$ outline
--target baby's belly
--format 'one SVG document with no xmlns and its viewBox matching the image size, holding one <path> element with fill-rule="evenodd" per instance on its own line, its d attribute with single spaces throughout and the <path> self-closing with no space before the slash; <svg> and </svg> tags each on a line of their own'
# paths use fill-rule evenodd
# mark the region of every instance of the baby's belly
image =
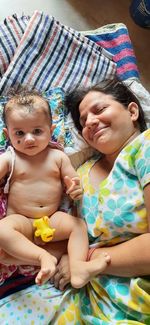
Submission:
<svg viewBox="0 0 150 325">
<path fill-rule="evenodd" d="M 7 215 L 13 214 L 15 213 L 20 214 L 26 216 L 30 218 L 39 218 L 45 216 L 49 216 L 51 215 L 58 210 L 60 203 L 62 194 L 62 190 L 60 188 L 56 188 L 52 190 L 47 190 L 47 186 L 44 186 L 46 187 L 42 189 L 36 193 L 36 189 L 33 191 L 28 191 L 30 190 L 25 188 L 21 190 L 23 191 L 14 191 L 14 190 L 9 193 Z"/>
<path fill-rule="evenodd" d="M 8 204 L 7 215 L 16 214 L 24 215 L 25 216 L 33 219 L 36 218 L 40 218 L 44 216 L 50 216 L 58 210 L 58 207 L 57 207 L 53 205 L 53 207 L 45 206 L 31 206 L 31 208 L 28 204 L 28 206 L 22 205 L 22 207 L 20 208 L 14 208 L 14 206 L 10 204 Z"/>
</svg>

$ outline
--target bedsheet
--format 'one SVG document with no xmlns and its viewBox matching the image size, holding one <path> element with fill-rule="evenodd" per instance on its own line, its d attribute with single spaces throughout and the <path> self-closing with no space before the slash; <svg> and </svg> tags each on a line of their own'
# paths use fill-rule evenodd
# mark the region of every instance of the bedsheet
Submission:
<svg viewBox="0 0 150 325">
<path fill-rule="evenodd" d="M 53 18 L 36 11 L 32 17 L 18 17 L 14 15 L 5 19 L 0 25 L 0 94 L 4 95 L 7 90 L 18 83 L 26 84 L 27 83 L 43 91 L 47 90 L 51 87 L 61 86 L 66 92 L 71 87 L 81 85 L 86 86 L 108 79 L 112 79 L 116 73 L 123 80 L 130 83 L 137 93 L 140 91 L 141 99 L 146 110 L 148 106 L 149 95 L 140 83 L 136 60 L 133 49 L 125 24 L 112 24 L 101 28 L 94 31 L 80 32 L 75 31 L 71 28 L 62 25 Z M 58 308 L 57 302 L 61 301 L 62 294 L 47 284 L 42 288 L 38 288 L 34 285 L 26 289 L 15 295 L 11 295 L 1 300 L 1 315 L 5 314 L 9 308 L 8 324 L 16 324 L 18 320 L 22 324 L 34 324 L 34 316 L 30 318 L 24 313 L 22 318 L 14 314 L 14 308 L 23 308 L 23 304 L 36 305 L 35 311 L 39 309 L 38 319 L 35 324 L 48 324 L 48 313 L 53 312 L 50 308 L 50 300 L 54 299 L 56 303 L 54 308 Z M 9 289 L 14 290 L 22 289 L 20 281 L 19 286 L 15 288 L 11 281 L 2 286 L 3 292 L 1 297 L 5 297 L 9 293 Z M 75 299 L 79 299 L 75 289 L 74 294 L 71 298 L 72 304 L 69 311 L 78 313 L 73 304 Z M 24 286 L 33 283 L 33 277 L 27 278 L 22 277 Z M 63 305 L 65 309 L 65 297 L 70 296 L 70 289 L 63 296 Z M 31 315 L 32 311 L 29 307 L 26 312 Z M 73 322 L 70 315 L 70 323 Z M 4 316 L 5 321 L 0 324 L 6 324 Z M 17 285 L 17 276 L 15 279 Z M 28 322 L 29 318 L 32 322 Z M 87 296 L 84 296 L 85 301 Z M 148 112 L 147 117 L 149 118 Z"/>
</svg>

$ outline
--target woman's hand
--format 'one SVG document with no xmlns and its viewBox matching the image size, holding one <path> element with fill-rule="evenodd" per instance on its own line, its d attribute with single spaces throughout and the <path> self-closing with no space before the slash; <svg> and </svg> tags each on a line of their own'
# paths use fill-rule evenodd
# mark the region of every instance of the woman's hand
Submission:
<svg viewBox="0 0 150 325">
<path fill-rule="evenodd" d="M 59 263 L 58 264 L 56 268 L 56 271 L 54 275 L 50 280 L 50 283 L 53 284 L 54 284 L 55 288 L 62 290 L 64 290 L 66 285 L 69 283 L 70 283 L 70 271 L 69 262 L 69 258 L 67 254 L 66 254 L 62 256 Z"/>
</svg>

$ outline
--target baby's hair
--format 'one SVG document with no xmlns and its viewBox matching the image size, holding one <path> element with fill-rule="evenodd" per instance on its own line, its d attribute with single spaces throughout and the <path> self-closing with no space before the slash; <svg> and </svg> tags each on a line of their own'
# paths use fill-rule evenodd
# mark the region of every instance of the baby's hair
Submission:
<svg viewBox="0 0 150 325">
<path fill-rule="evenodd" d="M 7 118 L 12 109 L 13 109 L 12 106 L 9 106 L 9 102 L 10 104 L 13 99 L 14 103 L 15 104 L 15 103 L 23 107 L 24 105 L 27 108 L 29 113 L 32 113 L 35 109 L 34 105 L 35 97 L 39 97 L 40 98 L 47 103 L 47 110 L 44 111 L 50 121 L 51 124 L 52 120 L 52 116 L 50 106 L 48 101 L 43 95 L 41 92 L 35 89 L 30 89 L 26 86 L 17 86 L 14 88 L 12 88 L 7 92 L 6 97 L 8 98 L 7 102 L 4 106 L 3 113 L 3 119 L 5 124 L 7 124 Z M 14 109 L 16 109 L 15 105 L 14 107 Z"/>
<path fill-rule="evenodd" d="M 147 129 L 143 110 L 139 101 L 135 95 L 123 82 L 118 80 L 119 79 L 114 79 L 116 80 L 104 82 L 87 88 L 77 88 L 68 93 L 65 98 L 65 102 L 68 112 L 70 112 L 76 127 L 80 132 L 82 131 L 82 127 L 80 123 L 80 117 L 79 106 L 84 97 L 91 91 L 95 91 L 103 93 L 108 95 L 112 95 L 115 100 L 119 102 L 126 108 L 128 107 L 128 106 L 131 102 L 135 102 L 138 106 L 139 110 L 139 116 L 137 121 L 139 124 L 139 128 L 141 132 L 142 132 Z"/>
</svg>

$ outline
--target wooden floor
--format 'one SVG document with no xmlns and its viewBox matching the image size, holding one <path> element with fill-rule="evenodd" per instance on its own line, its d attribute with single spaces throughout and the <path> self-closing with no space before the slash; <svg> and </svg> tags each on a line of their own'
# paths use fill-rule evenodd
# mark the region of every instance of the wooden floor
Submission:
<svg viewBox="0 0 150 325">
<path fill-rule="evenodd" d="M 30 15 L 37 9 L 54 16 L 62 23 L 74 28 L 79 31 L 84 30 L 95 29 L 104 25 L 112 23 L 117 23 L 121 22 L 126 24 L 134 49 L 137 59 L 139 71 L 140 71 L 141 81 L 146 88 L 150 91 L 150 29 L 146 29 L 142 28 L 135 24 L 130 15 L 129 8 L 132 0 L 41 0 L 20 0 L 0 0 L 0 19 L 4 19 L 5 17 L 14 13 Z"/>
</svg>

